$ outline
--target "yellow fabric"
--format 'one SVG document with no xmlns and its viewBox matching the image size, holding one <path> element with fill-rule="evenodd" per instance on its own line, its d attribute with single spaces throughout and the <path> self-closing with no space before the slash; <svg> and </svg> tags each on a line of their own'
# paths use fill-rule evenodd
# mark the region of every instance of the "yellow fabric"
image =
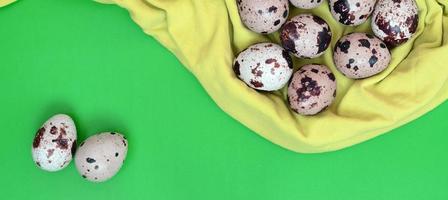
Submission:
<svg viewBox="0 0 448 200">
<path fill-rule="evenodd" d="M 12 3 L 16 1 L 14 0 L 0 0 L 0 7 L 2 7 Z"/>
<path fill-rule="evenodd" d="M 326 64 L 335 73 L 338 83 L 337 97 L 334 103 L 327 111 L 312 117 L 299 116 L 291 111 L 285 99 L 285 90 L 274 93 L 261 93 L 249 88 L 236 78 L 232 70 L 232 62 L 235 55 L 248 46 L 256 42 L 269 41 L 279 42 L 278 33 L 266 37 L 249 31 L 242 24 L 239 17 L 235 0 L 103 0 L 102 3 L 115 3 L 129 11 L 133 20 L 149 35 L 154 37 L 175 54 L 180 61 L 194 74 L 209 94 L 223 110 L 248 127 L 274 143 L 296 152 L 313 153 L 337 150 L 365 141 L 406 123 L 429 111 L 446 100 L 448 95 L 448 0 L 417 0 L 420 17 L 418 31 L 410 41 L 392 51 L 393 57 L 389 68 L 379 75 L 364 80 L 354 81 L 346 78 L 336 70 L 332 60 L 332 49 L 339 38 L 347 33 L 355 31 L 370 31 L 370 21 L 356 28 L 343 26 L 332 18 L 326 3 L 311 12 L 322 17 L 330 24 L 333 34 L 331 46 L 320 58 L 309 60 L 295 60 L 295 68 L 311 62 Z M 292 9 L 290 17 L 303 12 L 310 12 L 298 9 Z"/>
<path fill-rule="evenodd" d="M 310 153 L 333 151 L 365 141 L 406 123 L 429 111 L 446 100 L 448 96 L 448 0 L 417 0 L 420 16 L 418 31 L 410 41 L 392 51 L 393 57 L 389 68 L 379 75 L 367 79 L 356 81 L 347 79 L 336 70 L 332 60 L 332 49 L 339 38 L 347 33 L 357 31 L 370 31 L 370 21 L 356 28 L 343 26 L 332 18 L 326 3 L 310 11 L 291 9 L 291 16 L 305 12 L 311 12 L 322 17 L 330 24 L 333 34 L 331 46 L 320 58 L 309 60 L 294 59 L 296 69 L 305 64 L 314 62 L 328 65 L 336 76 L 338 83 L 337 97 L 333 105 L 326 111 L 316 116 L 306 117 L 295 114 L 290 110 L 285 97 L 285 90 L 274 93 L 261 93 L 249 88 L 236 78 L 232 70 L 232 62 L 235 55 L 248 46 L 256 42 L 269 41 L 279 42 L 277 33 L 268 36 L 264 36 L 251 32 L 244 27 L 239 18 L 235 0 L 99 0 L 103 3 L 114 3 L 128 10 L 133 20 L 148 34 L 155 38 L 176 55 L 179 60 L 195 75 L 209 94 L 222 109 L 236 119 L 267 139 L 283 147 L 297 152 Z M 0 0 L 0 5 L 4 5 L 11 0 Z"/>
</svg>

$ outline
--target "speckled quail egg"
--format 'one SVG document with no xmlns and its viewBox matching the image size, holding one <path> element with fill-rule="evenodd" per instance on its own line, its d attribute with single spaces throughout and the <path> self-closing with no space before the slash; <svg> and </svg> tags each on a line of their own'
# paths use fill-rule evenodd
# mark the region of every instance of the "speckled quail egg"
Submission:
<svg viewBox="0 0 448 200">
<path fill-rule="evenodd" d="M 394 47 L 399 45 L 409 40 L 416 31 L 417 30 L 419 18 L 418 13 L 418 9 L 415 0 L 379 0 L 377 4 L 373 13 L 371 26 L 374 33 L 378 37 L 386 43 L 390 47 Z"/>
<path fill-rule="evenodd" d="M 251 46 L 239 54 L 234 61 L 233 68 L 236 75 L 237 76 L 250 87 L 258 90 L 269 91 L 277 90 L 285 86 L 289 80 L 293 72 L 293 66 L 291 58 L 286 50 L 285 50 L 279 45 L 272 43 L 260 43 Z"/>
<path fill-rule="evenodd" d="M 282 46 L 287 50 L 297 57 L 302 58 L 312 58 L 317 57 L 323 54 L 328 47 L 331 41 L 332 34 L 329 25 L 321 18 L 315 15 L 307 14 L 301 14 L 294 17 L 289 20 L 282 26 L 281 31 L 280 38 Z"/>
<path fill-rule="evenodd" d="M 294 74 L 292 80 L 289 85 L 288 90 L 288 99 L 292 110 L 302 115 L 314 115 L 320 112 L 328 107 L 333 101 L 336 96 L 336 86 L 337 88 L 336 80 L 334 75 L 327 67 L 323 65 L 314 64 L 310 64 L 302 67 L 296 72 Z"/>
<path fill-rule="evenodd" d="M 115 176 L 122 166 L 126 157 L 128 149 L 128 143 L 126 138 L 121 134 L 114 132 L 104 132 L 90 137 L 80 144 L 75 156 L 75 164 L 78 171 L 82 176 L 84 178 L 93 182 L 103 182 Z"/>
<path fill-rule="evenodd" d="M 322 2 L 325 0 L 290 0 L 291 4 L 298 8 L 306 9 L 310 9 L 315 8 L 322 4 Z"/>
<path fill-rule="evenodd" d="M 288 0 L 236 0 L 239 12 L 240 17 L 243 23 L 247 27 L 251 30 L 258 33 L 267 34 L 277 31 L 282 25 L 286 20 L 289 14 L 289 4 Z"/>
<path fill-rule="evenodd" d="M 32 156 L 34 161 L 38 167 L 44 170 L 53 172 L 60 170 L 66 167 L 70 162 L 74 153 L 76 146 L 77 133 L 75 125 L 72 119 L 67 115 L 63 114 L 55 115 L 46 121 L 37 132 L 34 139 L 32 146 Z"/>
<path fill-rule="evenodd" d="M 379 39 L 374 36 L 364 33 L 351 33 L 341 38 L 336 44 L 334 51 L 334 62 L 338 70 L 347 77 L 354 79 L 366 78 L 378 74 L 387 68 L 391 59 L 391 55 L 386 45 Z"/>
<path fill-rule="evenodd" d="M 375 5 L 376 0 L 329 0 L 329 4 L 331 13 L 334 18 L 341 23 L 346 25 L 355 26 L 359 25 L 365 22 L 371 14 Z"/>
</svg>

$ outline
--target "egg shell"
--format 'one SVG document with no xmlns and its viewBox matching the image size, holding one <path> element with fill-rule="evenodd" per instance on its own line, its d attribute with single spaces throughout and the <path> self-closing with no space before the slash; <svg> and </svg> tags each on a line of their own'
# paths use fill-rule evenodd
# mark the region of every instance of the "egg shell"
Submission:
<svg viewBox="0 0 448 200">
<path fill-rule="evenodd" d="M 288 17 L 289 13 L 289 4 L 288 0 L 236 0 L 237 4 L 239 13 L 241 20 L 246 27 L 255 32 L 263 34 L 268 34 L 277 31 L 284 23 Z"/>
<path fill-rule="evenodd" d="M 32 148 L 32 156 L 33 160 L 38 167 L 44 170 L 52 172 L 61 170 L 69 164 L 76 149 L 76 145 L 77 133 L 75 125 L 71 117 L 64 114 L 59 114 L 53 116 L 45 122 L 37 132 L 33 141 Z"/>
<path fill-rule="evenodd" d="M 343 24 L 352 26 L 356 26 L 361 24 L 365 22 L 372 13 L 376 2 L 376 0 L 329 0 L 330 10 L 333 17 L 338 21 Z"/>
<path fill-rule="evenodd" d="M 322 111 L 328 107 L 333 101 L 336 96 L 336 89 L 337 85 L 336 80 L 334 75 L 327 67 L 323 65 L 314 64 L 310 64 L 302 67 L 296 72 L 294 74 L 291 82 L 288 88 L 288 98 L 290 105 L 291 109 L 297 113 L 303 115 L 314 115 Z"/>
<path fill-rule="evenodd" d="M 377 74 L 385 70 L 388 66 L 391 59 L 391 55 L 386 45 L 378 38 L 369 34 L 363 33 L 351 33 L 341 38 L 336 44 L 333 56 L 335 65 L 340 72 L 349 78 L 356 79 L 366 78 Z"/>
<path fill-rule="evenodd" d="M 399 45 L 409 40 L 417 30 L 419 18 L 418 13 L 418 9 L 415 0 L 379 0 L 376 5 L 375 9 L 373 13 L 371 25 L 373 31 L 375 35 L 385 42 L 389 47 L 394 47 Z"/>
<path fill-rule="evenodd" d="M 293 72 L 293 66 L 291 58 L 287 51 L 277 44 L 271 43 L 260 43 L 251 46 L 240 53 L 235 59 L 233 65 L 233 69 L 236 75 L 237 76 L 250 87 L 258 90 L 269 91 L 277 90 L 284 87 L 289 80 Z"/>
<path fill-rule="evenodd" d="M 290 0 L 291 4 L 296 7 L 299 8 L 306 9 L 310 9 L 315 8 L 322 4 L 324 0 Z"/>
<path fill-rule="evenodd" d="M 294 17 L 289 20 L 282 26 L 281 31 L 280 38 L 282 46 L 287 50 L 297 57 L 302 58 L 314 58 L 319 56 L 323 54 L 328 47 L 331 41 L 332 34 L 329 26 L 323 19 L 318 16 L 309 14 L 301 14 Z"/>
<path fill-rule="evenodd" d="M 128 147 L 128 141 L 122 134 L 114 132 L 104 132 L 90 137 L 80 144 L 75 156 L 75 164 L 78 171 L 84 179 L 94 182 L 102 182 L 107 180 L 116 175 L 122 166 L 127 155 Z"/>
</svg>

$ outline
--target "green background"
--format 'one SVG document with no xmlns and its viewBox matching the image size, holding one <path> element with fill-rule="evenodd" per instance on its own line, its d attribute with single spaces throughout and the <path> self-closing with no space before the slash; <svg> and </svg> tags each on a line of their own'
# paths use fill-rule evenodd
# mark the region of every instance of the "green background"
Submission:
<svg viewBox="0 0 448 200">
<path fill-rule="evenodd" d="M 0 148 L 0 199 L 228 199 L 360 199 L 364 200 L 397 199 L 448 199 L 448 142 L 447 103 L 417 120 L 383 136 L 341 151 L 314 155 L 297 154 L 281 148 L 255 134 L 220 110 L 195 79 L 179 62 L 175 57 L 152 38 L 147 36 L 131 20 L 127 12 L 119 7 L 78 0 L 24 0 L 0 9 L 0 112 L 1 137 Z M 66 113 L 72 116 L 77 124 L 79 141 L 101 131 L 119 131 L 126 135 L 130 142 L 128 157 L 120 173 L 108 182 L 96 184 L 85 181 L 78 174 L 73 163 L 60 172 L 49 173 L 36 168 L 31 157 L 31 145 L 35 132 L 43 122 L 56 113 Z"/>
</svg>

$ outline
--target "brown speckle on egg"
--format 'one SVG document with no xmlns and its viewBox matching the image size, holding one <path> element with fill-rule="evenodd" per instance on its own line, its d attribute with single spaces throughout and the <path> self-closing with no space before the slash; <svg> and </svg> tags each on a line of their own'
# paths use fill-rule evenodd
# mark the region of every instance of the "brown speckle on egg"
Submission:
<svg viewBox="0 0 448 200">
<path fill-rule="evenodd" d="M 336 83 L 335 78 L 332 72 L 324 65 L 310 64 L 302 67 L 294 74 L 292 80 L 289 85 L 288 90 L 288 101 L 290 104 L 292 110 L 300 114 L 305 115 L 313 115 L 318 113 L 325 109 L 329 105 L 331 104 L 335 96 L 336 88 Z"/>
<path fill-rule="evenodd" d="M 343 37 L 337 42 L 337 46 L 335 49 L 333 57 L 335 65 L 340 72 L 349 78 L 356 79 L 366 78 L 377 74 L 386 69 L 389 64 L 391 57 L 389 50 L 385 48 L 385 44 L 379 39 L 368 34 L 362 33 L 352 33 Z"/>
<path fill-rule="evenodd" d="M 57 134 L 57 127 L 56 126 L 52 126 L 50 130 L 50 134 L 54 134 L 53 135 Z"/>
<path fill-rule="evenodd" d="M 63 138 L 62 132 L 57 138 L 52 140 L 52 142 L 56 143 L 56 147 L 60 149 L 68 149 L 68 142 L 66 138 Z"/>
<path fill-rule="evenodd" d="M 95 182 L 102 182 L 111 178 L 117 174 L 123 163 L 127 153 L 128 147 L 127 149 L 128 143 L 124 136 L 119 133 L 113 132 L 105 132 L 89 137 L 84 141 L 84 145 L 79 147 L 75 156 L 75 164 L 78 171 L 81 175 L 86 176 L 85 179 Z M 116 153 L 117 157 L 113 157 Z"/>
<path fill-rule="evenodd" d="M 335 81 L 335 77 L 333 73 L 329 73 L 327 74 L 329 78 L 331 81 Z"/>
<path fill-rule="evenodd" d="M 64 127 L 60 127 L 60 134 L 62 135 L 66 135 L 66 131 Z"/>
<path fill-rule="evenodd" d="M 238 10 L 241 20 L 246 27 L 255 32 L 263 34 L 268 34 L 277 31 L 281 26 L 285 22 L 289 12 L 289 5 L 288 0 L 239 0 L 237 2 Z"/>
<path fill-rule="evenodd" d="M 260 43 L 251 46 L 247 49 L 240 52 L 234 61 L 233 70 L 236 76 L 250 87 L 258 90 L 269 91 L 277 90 L 283 87 L 289 80 L 292 74 L 292 61 L 290 56 L 283 48 L 276 44 L 272 43 Z"/>
<path fill-rule="evenodd" d="M 33 148 L 35 148 L 39 147 L 40 143 L 40 142 L 42 139 L 43 135 L 45 131 L 45 128 L 43 127 L 41 128 L 37 131 L 37 132 L 33 141 Z"/>
<path fill-rule="evenodd" d="M 296 24 L 294 23 L 286 23 L 282 28 L 280 37 L 283 47 L 290 52 L 295 53 L 297 53 L 294 40 L 297 40 L 299 37 L 299 33 L 298 35 Z"/>
<path fill-rule="evenodd" d="M 251 84 L 256 88 L 260 88 L 264 86 L 263 83 L 260 82 L 255 80 L 251 80 L 250 83 Z"/>
<path fill-rule="evenodd" d="M 76 140 L 76 128 L 72 119 L 68 116 L 63 114 L 59 114 L 52 117 L 45 122 L 37 132 L 32 145 L 32 156 L 34 161 L 37 165 L 40 168 L 47 171 L 51 171 L 51 172 L 60 170 L 66 167 L 71 160 L 73 154 L 69 148 L 68 150 L 68 146 L 72 147 L 72 146 Z"/>
<path fill-rule="evenodd" d="M 329 0 L 329 4 L 330 10 L 332 15 L 336 20 L 345 25 L 356 26 L 364 23 L 371 14 L 375 5 L 376 0 Z"/>
<path fill-rule="evenodd" d="M 416 31 L 417 29 L 419 19 L 418 14 L 418 9 L 415 0 L 404 0 L 398 1 L 382 0 L 378 0 L 372 18 L 371 27 L 376 36 L 383 40 L 389 47 L 394 47 L 399 45 L 409 40 Z"/>
<path fill-rule="evenodd" d="M 294 17 L 287 21 L 281 29 L 280 34 L 280 38 L 282 46 L 287 50 L 297 57 L 302 58 L 314 58 L 320 56 L 328 47 L 331 41 L 332 34 L 329 25 L 321 18 L 315 15 L 307 14 L 301 14 Z"/>
</svg>

